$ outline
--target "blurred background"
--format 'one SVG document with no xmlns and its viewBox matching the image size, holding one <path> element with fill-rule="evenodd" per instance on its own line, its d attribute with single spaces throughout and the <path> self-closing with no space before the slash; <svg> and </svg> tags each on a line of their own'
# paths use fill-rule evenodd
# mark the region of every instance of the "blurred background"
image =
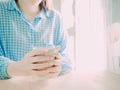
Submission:
<svg viewBox="0 0 120 90">
<path fill-rule="evenodd" d="M 108 70 L 118 74 L 120 74 L 120 58 L 119 60 L 120 52 L 120 44 L 119 40 L 120 32 L 120 23 L 119 25 L 120 19 L 120 0 L 53 0 L 55 9 L 59 10 L 62 14 L 63 17 L 64 29 L 67 30 L 68 34 L 68 52 L 73 64 L 75 72 L 76 71 L 85 71 L 104 70 Z"/>
</svg>

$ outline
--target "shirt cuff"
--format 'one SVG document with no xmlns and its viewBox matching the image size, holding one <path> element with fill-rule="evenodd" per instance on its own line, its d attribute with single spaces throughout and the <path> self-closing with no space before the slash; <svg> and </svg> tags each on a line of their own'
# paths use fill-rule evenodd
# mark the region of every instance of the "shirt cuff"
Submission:
<svg viewBox="0 0 120 90">
<path fill-rule="evenodd" d="M 62 55 L 61 57 L 63 58 L 59 61 L 61 61 L 61 70 L 59 76 L 66 74 L 72 71 L 72 64 L 70 60 L 70 59 L 65 56 Z"/>
<path fill-rule="evenodd" d="M 7 57 L 0 56 L 0 79 L 9 79 L 10 77 L 7 72 L 7 67 L 10 62 L 13 62 L 9 60 L 11 59 L 5 58 Z"/>
<path fill-rule="evenodd" d="M 60 76 L 68 73 L 72 71 L 72 66 L 70 66 L 66 64 L 62 64 L 61 67 L 61 71 L 59 75 Z"/>
</svg>

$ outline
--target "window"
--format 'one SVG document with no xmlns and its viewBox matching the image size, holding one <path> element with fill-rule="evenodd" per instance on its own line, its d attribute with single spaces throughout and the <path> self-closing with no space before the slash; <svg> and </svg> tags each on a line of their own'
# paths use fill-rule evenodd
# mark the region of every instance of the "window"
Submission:
<svg viewBox="0 0 120 90">
<path fill-rule="evenodd" d="M 105 9 L 103 0 L 76 0 L 75 6 L 76 14 L 76 34 L 75 38 L 76 42 L 76 69 L 79 71 L 97 70 L 101 70 L 106 69 L 106 64 L 107 66 L 106 59 L 107 61 L 106 48 L 106 39 L 105 20 Z"/>
<path fill-rule="evenodd" d="M 105 7 L 104 8 L 105 3 L 103 1 L 105 0 L 60 0 L 59 2 L 61 3 L 60 7 L 59 11 L 60 10 L 63 16 L 64 26 L 64 27 L 68 32 L 69 37 L 68 40 L 68 46 L 71 58 L 72 58 L 72 62 L 74 65 L 76 71 L 82 71 L 101 70 L 106 69 L 107 63 L 107 57 L 106 38 L 106 20 L 105 22 L 106 18 Z"/>
</svg>

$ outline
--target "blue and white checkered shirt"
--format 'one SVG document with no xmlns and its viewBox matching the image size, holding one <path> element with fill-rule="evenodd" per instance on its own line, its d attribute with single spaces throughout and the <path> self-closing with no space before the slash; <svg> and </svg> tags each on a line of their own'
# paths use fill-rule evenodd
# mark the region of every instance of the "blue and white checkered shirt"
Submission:
<svg viewBox="0 0 120 90">
<path fill-rule="evenodd" d="M 33 22 L 29 22 L 23 14 L 19 9 L 16 4 L 14 0 L 2 0 L 4 1 L 0 1 L 0 79 L 10 78 L 9 77 L 9 75 L 7 73 L 7 66 L 10 62 L 14 61 L 18 61 L 22 59 L 26 54 L 27 53 L 31 51 L 33 46 L 36 47 L 43 47 L 47 48 L 59 45 L 61 48 L 59 52 L 63 57 L 65 59 L 61 60 L 62 64 L 62 69 L 60 74 L 63 74 L 71 70 L 70 62 L 69 59 L 67 59 L 63 53 L 66 47 L 66 41 L 64 32 L 62 28 L 61 18 L 59 14 L 56 11 L 52 10 L 47 11 L 49 10 L 42 9 L 42 11 L 31 21 Z"/>
</svg>

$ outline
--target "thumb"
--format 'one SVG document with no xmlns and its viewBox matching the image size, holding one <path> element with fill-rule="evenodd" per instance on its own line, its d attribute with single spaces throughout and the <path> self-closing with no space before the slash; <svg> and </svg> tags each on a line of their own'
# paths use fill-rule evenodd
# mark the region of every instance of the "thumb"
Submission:
<svg viewBox="0 0 120 90">
<path fill-rule="evenodd" d="M 56 46 L 55 48 L 58 52 L 60 50 L 60 46 Z"/>
</svg>

